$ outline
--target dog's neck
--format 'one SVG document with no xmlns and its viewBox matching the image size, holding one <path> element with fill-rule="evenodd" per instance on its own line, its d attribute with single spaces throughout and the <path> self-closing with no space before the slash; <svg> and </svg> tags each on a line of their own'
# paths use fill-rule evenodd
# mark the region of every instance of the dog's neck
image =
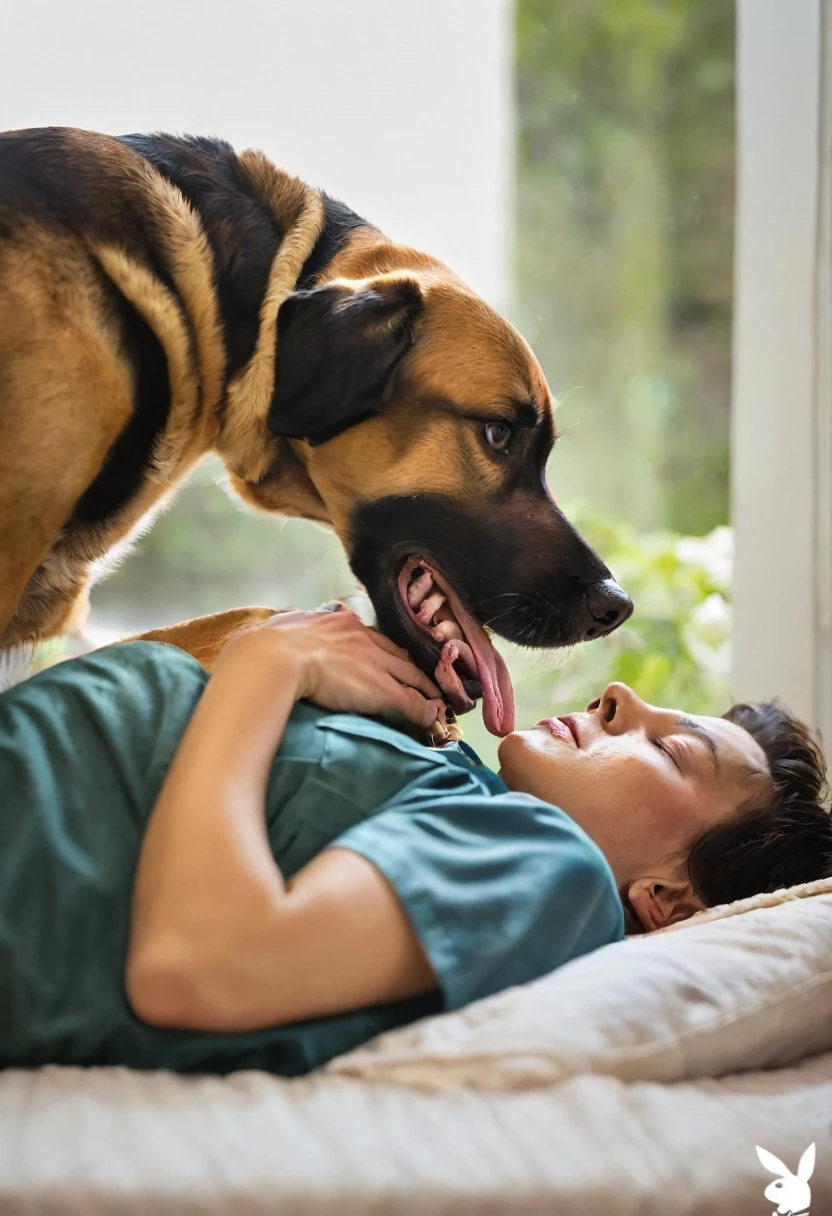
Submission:
<svg viewBox="0 0 832 1216">
<path fill-rule="evenodd" d="M 317 276 L 315 286 L 321 286 L 338 279 L 362 281 L 381 275 L 396 273 L 409 273 L 414 275 L 446 278 L 455 278 L 451 271 L 435 258 L 409 247 L 395 243 L 377 229 L 368 226 L 354 229 L 341 248 Z"/>
<path fill-rule="evenodd" d="M 245 173 L 248 189 L 273 216 L 283 236 L 272 262 L 264 295 L 260 304 L 257 338 L 250 359 L 227 386 L 223 423 L 216 449 L 230 470 L 248 482 L 257 482 L 265 476 L 277 456 L 277 443 L 269 433 L 266 421 L 274 386 L 275 337 L 277 314 L 280 306 L 295 288 L 304 266 L 320 237 L 324 222 L 324 201 L 321 193 L 278 169 L 260 153 L 243 153 L 238 159 Z"/>
</svg>

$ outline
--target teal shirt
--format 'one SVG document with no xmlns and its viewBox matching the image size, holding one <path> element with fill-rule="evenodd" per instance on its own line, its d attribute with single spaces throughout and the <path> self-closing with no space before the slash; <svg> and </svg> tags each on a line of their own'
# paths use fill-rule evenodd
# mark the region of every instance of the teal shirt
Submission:
<svg viewBox="0 0 832 1216">
<path fill-rule="evenodd" d="M 623 936 L 623 916 L 610 867 L 590 838 L 562 811 L 529 796 L 511 792 L 464 744 L 435 750 L 374 719 L 325 712 L 305 702 L 295 706 L 271 770 L 266 807 L 268 834 L 275 860 L 287 879 L 332 843 L 363 855 L 384 873 L 396 892 L 436 973 L 438 991 L 416 999 L 256 1032 L 221 1034 L 159 1029 L 137 1019 L 125 998 L 124 977 L 131 891 L 144 828 L 183 732 L 207 681 L 205 670 L 184 652 L 157 643 L 125 644 L 50 668 L 0 695 L 0 1067 L 54 1063 L 219 1072 L 258 1067 L 288 1076 L 304 1073 L 384 1030 L 538 977 L 569 960 Z"/>
</svg>

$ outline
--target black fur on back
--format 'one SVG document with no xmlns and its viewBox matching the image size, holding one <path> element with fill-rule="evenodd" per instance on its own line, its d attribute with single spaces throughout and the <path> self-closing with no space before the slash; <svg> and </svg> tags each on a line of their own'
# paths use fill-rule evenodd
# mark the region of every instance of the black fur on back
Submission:
<svg viewBox="0 0 832 1216">
<path fill-rule="evenodd" d="M 11 235 L 20 216 L 32 217 L 48 228 L 61 228 L 97 243 L 115 245 L 137 260 L 146 264 L 178 300 L 177 291 L 158 245 L 147 206 L 146 192 L 138 181 L 125 174 L 105 156 L 79 145 L 76 131 L 55 127 L 0 133 L 0 234 Z"/>
<path fill-rule="evenodd" d="M 259 201 L 247 191 L 236 154 L 229 144 L 222 140 L 200 137 L 176 137 L 164 134 L 120 136 L 121 142 L 139 154 L 178 188 L 200 216 L 214 257 L 216 285 L 227 350 L 226 380 L 232 379 L 251 358 L 257 339 L 260 309 L 267 285 L 271 265 L 283 235 L 274 218 Z"/>
</svg>

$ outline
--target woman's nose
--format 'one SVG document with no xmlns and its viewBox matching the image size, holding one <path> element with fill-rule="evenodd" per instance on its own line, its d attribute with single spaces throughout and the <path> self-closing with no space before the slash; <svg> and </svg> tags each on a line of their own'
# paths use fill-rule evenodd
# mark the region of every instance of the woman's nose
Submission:
<svg viewBox="0 0 832 1216">
<path fill-rule="evenodd" d="M 621 734 L 640 725 L 649 708 L 626 684 L 615 682 L 608 685 L 597 702 L 592 703 L 600 719 L 603 729 L 610 734 Z"/>
</svg>

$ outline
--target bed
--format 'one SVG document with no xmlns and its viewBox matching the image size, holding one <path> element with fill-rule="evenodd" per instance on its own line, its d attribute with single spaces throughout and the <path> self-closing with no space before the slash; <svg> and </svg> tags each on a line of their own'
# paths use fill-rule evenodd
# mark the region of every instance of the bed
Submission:
<svg viewBox="0 0 832 1216">
<path fill-rule="evenodd" d="M 132 1073 L 122 1069 L 13 1071 L 0 1076 L 0 1213 L 84 1214 L 336 1213 L 340 1216 L 425 1213 L 585 1216 L 766 1214 L 775 1207 L 763 1194 L 771 1181 L 754 1148 L 760 1144 L 794 1169 L 809 1143 L 816 1143 L 811 1216 L 832 1212 L 832 879 L 715 909 L 664 932 L 607 947 L 541 980 L 382 1036 L 310 1077 L 290 1082 L 249 1071 L 225 1079 Z"/>
</svg>

